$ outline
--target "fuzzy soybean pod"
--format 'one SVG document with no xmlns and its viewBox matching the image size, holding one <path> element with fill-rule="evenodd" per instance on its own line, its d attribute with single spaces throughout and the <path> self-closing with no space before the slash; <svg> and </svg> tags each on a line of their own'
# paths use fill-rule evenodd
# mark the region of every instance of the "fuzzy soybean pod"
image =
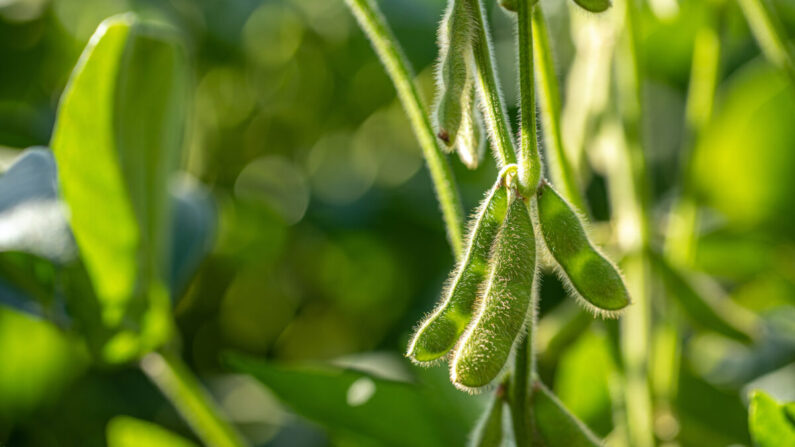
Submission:
<svg viewBox="0 0 795 447">
<path fill-rule="evenodd" d="M 470 65 L 473 30 L 472 19 L 468 0 L 449 0 L 447 9 L 440 27 L 438 40 L 440 51 L 440 57 L 437 69 L 437 84 L 438 94 L 436 106 L 436 117 L 438 129 L 437 135 L 445 144 L 449 152 L 455 147 L 456 139 L 461 128 L 465 113 L 469 113 L 470 104 L 473 99 L 470 94 L 473 76 L 471 72 Z"/>
<path fill-rule="evenodd" d="M 574 0 L 577 5 L 587 11 L 595 13 L 599 13 L 604 11 L 608 9 L 611 5 L 611 0 Z"/>
<path fill-rule="evenodd" d="M 456 348 L 451 368 L 451 381 L 460 389 L 471 391 L 490 384 L 502 371 L 524 326 L 529 309 L 536 271 L 536 252 L 534 232 L 527 205 L 519 195 L 515 193 L 493 248 L 489 276 L 483 288 L 483 293 L 477 316 L 467 329 Z"/>
<path fill-rule="evenodd" d="M 595 435 L 579 420 L 568 411 L 554 395 L 541 382 L 534 382 L 530 400 L 533 431 L 539 444 L 548 447 L 598 447 L 602 444 Z"/>
<path fill-rule="evenodd" d="M 470 109 L 463 115 L 461 126 L 457 140 L 455 144 L 458 155 L 463 164 L 470 169 L 476 169 L 484 155 L 486 146 L 482 120 L 476 103 L 474 83 L 470 83 L 469 96 Z"/>
<path fill-rule="evenodd" d="M 454 346 L 472 318 L 479 288 L 487 276 L 490 250 L 507 211 L 508 193 L 501 178 L 490 191 L 482 203 L 472 225 L 465 254 L 458 267 L 454 272 L 444 294 L 444 299 L 438 307 L 422 324 L 416 332 L 409 346 L 407 357 L 419 363 L 431 362 L 442 357 Z"/>
<path fill-rule="evenodd" d="M 614 317 L 630 303 L 629 293 L 617 268 L 598 251 L 589 240 L 581 219 L 568 203 L 547 183 L 543 182 L 538 191 L 538 215 L 541 231 L 548 250 L 558 265 L 558 272 L 570 291 L 587 308 L 597 314 L 607 317 Z"/>
</svg>

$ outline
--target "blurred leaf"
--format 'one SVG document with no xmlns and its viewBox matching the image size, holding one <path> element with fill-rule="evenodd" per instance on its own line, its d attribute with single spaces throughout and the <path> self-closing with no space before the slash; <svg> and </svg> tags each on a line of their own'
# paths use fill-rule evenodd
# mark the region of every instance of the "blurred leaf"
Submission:
<svg viewBox="0 0 795 447">
<path fill-rule="evenodd" d="M 768 64 L 752 63 L 737 72 L 725 87 L 716 106 L 715 114 L 694 152 L 691 168 L 692 180 L 698 192 L 710 207 L 715 208 L 728 218 L 731 225 L 741 230 L 761 227 L 782 238 L 792 240 L 795 221 L 795 178 L 792 174 L 792 168 L 795 164 L 795 130 L 791 117 L 795 115 L 795 89 L 786 76 Z"/>
<path fill-rule="evenodd" d="M 433 391 L 406 383 L 379 379 L 357 371 L 340 369 L 278 366 L 246 356 L 229 354 L 227 361 L 233 369 L 250 374 L 267 386 L 295 412 L 332 429 L 339 429 L 364 435 L 391 446 L 438 446 L 463 445 L 468 428 L 457 424 L 442 412 L 436 411 L 437 407 L 428 402 L 434 400 Z"/>
<path fill-rule="evenodd" d="M 23 152 L 0 178 L 0 251 L 23 251 L 60 262 L 68 261 L 75 256 L 75 248 L 67 220 L 58 197 L 56 169 L 55 163 L 50 153 L 44 148 L 29 148 Z"/>
<path fill-rule="evenodd" d="M 754 444 L 758 447 L 767 447 L 790 446 L 795 445 L 795 418 L 792 409 L 792 404 L 788 404 L 789 409 L 783 405 L 779 404 L 772 398 L 761 390 L 752 391 L 749 412 L 749 426 Z"/>
<path fill-rule="evenodd" d="M 26 416 L 43 402 L 56 400 L 60 390 L 79 374 L 86 365 L 86 358 L 74 342 L 51 324 L 7 308 L 0 307 L 0 433 L 6 424 Z M 0 287 L 0 295 L 6 291 Z"/>
<path fill-rule="evenodd" d="M 552 392 L 539 382 L 534 382 L 531 400 L 532 413 L 534 420 L 534 430 L 545 446 L 550 447 L 596 447 L 601 445 L 600 441 L 584 424 L 568 411 Z"/>
<path fill-rule="evenodd" d="M 671 265 L 661 255 L 652 256 L 654 264 L 663 280 L 669 297 L 674 299 L 681 307 L 691 323 L 697 327 L 703 327 L 744 343 L 749 343 L 757 337 L 760 329 L 759 321 L 753 314 L 737 305 L 726 297 L 721 298 L 714 295 L 719 293 L 716 285 L 712 290 L 712 294 L 703 287 L 699 290 L 691 279 Z"/>
<path fill-rule="evenodd" d="M 201 261 L 210 251 L 216 235 L 216 205 L 210 193 L 200 184 L 188 177 L 183 177 L 182 181 L 178 182 L 171 188 L 172 205 L 174 209 L 172 235 L 171 233 L 172 251 L 169 280 L 173 296 L 178 297 L 195 272 Z"/>
<path fill-rule="evenodd" d="M 142 446 L 153 447 L 195 447 L 196 444 L 161 427 L 152 423 L 127 416 L 116 416 L 107 424 L 107 443 L 108 447 L 138 447 Z"/>
<path fill-rule="evenodd" d="M 52 142 L 64 198 L 69 206 L 72 228 L 97 297 L 101 304 L 101 320 L 104 325 L 117 331 L 105 344 L 103 356 L 107 362 L 124 362 L 163 343 L 171 333 L 168 291 L 164 283 L 167 276 L 169 205 L 165 191 L 181 150 L 186 102 L 186 66 L 181 49 L 166 29 L 142 23 L 132 13 L 111 18 L 101 24 L 81 56 L 62 98 Z"/>
</svg>

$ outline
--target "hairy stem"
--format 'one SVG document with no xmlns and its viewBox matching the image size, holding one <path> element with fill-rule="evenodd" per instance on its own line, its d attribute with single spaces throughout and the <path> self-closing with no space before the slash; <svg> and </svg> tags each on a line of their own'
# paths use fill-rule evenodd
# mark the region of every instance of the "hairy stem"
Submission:
<svg viewBox="0 0 795 447">
<path fill-rule="evenodd" d="M 517 4 L 518 8 L 518 38 L 521 120 L 520 125 L 520 146 L 519 179 L 523 192 L 528 197 L 535 193 L 542 173 L 536 133 L 536 117 L 534 84 L 533 25 L 532 20 L 533 6 L 530 0 L 519 0 Z"/>
<path fill-rule="evenodd" d="M 542 6 L 539 2 L 534 8 L 532 16 L 532 25 L 533 43 L 539 102 L 547 150 L 546 159 L 550 175 L 557 188 L 567 200 L 582 212 L 586 211 L 585 202 L 570 160 L 564 146 L 561 127 L 560 116 L 561 112 L 559 88 L 554 66 L 554 61 L 545 19 L 543 13 Z"/>
<path fill-rule="evenodd" d="M 775 12 L 770 10 L 770 5 L 764 0 L 739 0 L 739 4 L 748 21 L 753 34 L 766 57 L 777 66 L 787 72 L 793 82 L 795 82 L 795 56 L 788 46 L 785 30 Z"/>
<path fill-rule="evenodd" d="M 205 445 L 216 447 L 243 447 L 249 445 L 242 436 L 226 421 L 213 401 L 190 370 L 175 353 L 163 351 L 149 353 L 140 362 L 141 369 L 160 390 L 176 409 Z"/>
<path fill-rule="evenodd" d="M 477 33 L 473 42 L 473 54 L 477 70 L 477 84 L 484 112 L 484 116 L 495 151 L 499 167 L 516 163 L 515 149 L 509 123 L 503 101 L 497 76 L 494 67 L 494 62 L 491 49 L 492 45 L 486 17 L 486 13 L 481 0 L 470 0 L 473 17 L 473 26 Z"/>
<path fill-rule="evenodd" d="M 409 64 L 376 4 L 371 0 L 345 0 L 347 4 L 376 51 L 396 89 L 399 98 L 406 112 L 421 147 L 430 172 L 436 195 L 441 207 L 448 238 L 456 258 L 460 258 L 463 251 L 463 209 L 452 171 L 438 143 L 423 103 L 415 86 Z"/>
</svg>

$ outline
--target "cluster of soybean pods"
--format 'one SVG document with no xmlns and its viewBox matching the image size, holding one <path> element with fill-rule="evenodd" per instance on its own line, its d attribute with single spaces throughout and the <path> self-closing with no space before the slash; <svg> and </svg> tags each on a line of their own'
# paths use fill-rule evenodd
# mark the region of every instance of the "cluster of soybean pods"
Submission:
<svg viewBox="0 0 795 447">
<path fill-rule="evenodd" d="M 470 225 L 465 253 L 452 273 L 438 306 L 419 326 L 410 343 L 407 355 L 418 364 L 431 364 L 443 359 L 449 359 L 451 380 L 458 388 L 474 392 L 498 381 L 518 343 L 526 332 L 526 325 L 534 319 L 535 306 L 533 296 L 538 288 L 539 256 L 546 256 L 572 295 L 588 309 L 603 316 L 614 317 L 631 302 L 628 291 L 618 270 L 589 240 L 583 220 L 575 209 L 544 179 L 528 192 L 518 184 L 516 163 L 502 169 L 495 184 L 487 193 Z M 475 78 L 472 66 L 473 23 L 471 16 L 472 0 L 450 0 L 439 31 L 440 58 L 437 73 L 438 92 L 434 116 L 439 138 L 448 150 L 456 150 L 466 166 L 475 167 L 483 156 L 485 140 L 475 92 Z M 591 12 L 601 12 L 610 5 L 607 0 L 578 0 L 577 4 Z M 516 0 L 501 0 L 501 6 L 514 11 Z"/>
</svg>

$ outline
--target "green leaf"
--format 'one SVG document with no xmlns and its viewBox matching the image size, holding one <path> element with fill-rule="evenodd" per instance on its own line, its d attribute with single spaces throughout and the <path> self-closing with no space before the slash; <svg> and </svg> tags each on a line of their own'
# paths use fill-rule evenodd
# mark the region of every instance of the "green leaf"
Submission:
<svg viewBox="0 0 795 447">
<path fill-rule="evenodd" d="M 103 358 L 112 363 L 128 361 L 158 346 L 171 336 L 172 327 L 168 289 L 165 285 L 168 274 L 170 208 L 166 191 L 181 150 L 186 106 L 186 66 L 183 53 L 167 30 L 143 23 L 130 13 L 108 19 L 99 26 L 80 58 L 61 100 L 52 141 L 63 196 L 69 208 L 72 230 L 98 301 L 102 324 L 113 334 L 105 343 Z"/>
<path fill-rule="evenodd" d="M 322 424 L 331 429 L 341 430 L 366 436 L 390 446 L 441 446 L 464 445 L 467 428 L 458 424 L 442 411 L 446 409 L 432 403 L 439 398 L 431 390 L 407 383 L 385 380 L 352 370 L 311 367 L 294 367 L 278 366 L 256 359 L 236 354 L 227 356 L 227 362 L 233 369 L 250 374 L 268 387 L 296 413 Z"/>
<path fill-rule="evenodd" d="M 106 429 L 107 441 L 108 447 L 136 447 L 140 446 L 157 447 L 195 447 L 196 444 L 157 425 L 149 422 L 126 416 L 116 416 L 108 424 Z"/>
<path fill-rule="evenodd" d="M 749 412 L 749 427 L 754 444 L 759 447 L 795 446 L 795 420 L 793 416 L 793 403 L 782 405 L 761 390 L 756 390 L 751 393 L 751 402 Z"/>
<path fill-rule="evenodd" d="M 749 343 L 756 339 L 760 330 L 759 320 L 750 312 L 740 307 L 728 298 L 715 296 L 719 292 L 716 288 L 711 295 L 709 290 L 698 289 L 693 281 L 668 263 L 665 259 L 658 255 L 653 256 L 654 264 L 665 284 L 668 294 L 683 310 L 689 321 L 695 326 L 711 330 L 744 343 Z"/>
<path fill-rule="evenodd" d="M 567 410 L 554 395 L 541 382 L 534 382 L 531 397 L 531 404 L 535 437 L 540 438 L 541 444 L 547 447 L 597 447 L 602 444 L 595 435 L 580 421 Z"/>
</svg>

